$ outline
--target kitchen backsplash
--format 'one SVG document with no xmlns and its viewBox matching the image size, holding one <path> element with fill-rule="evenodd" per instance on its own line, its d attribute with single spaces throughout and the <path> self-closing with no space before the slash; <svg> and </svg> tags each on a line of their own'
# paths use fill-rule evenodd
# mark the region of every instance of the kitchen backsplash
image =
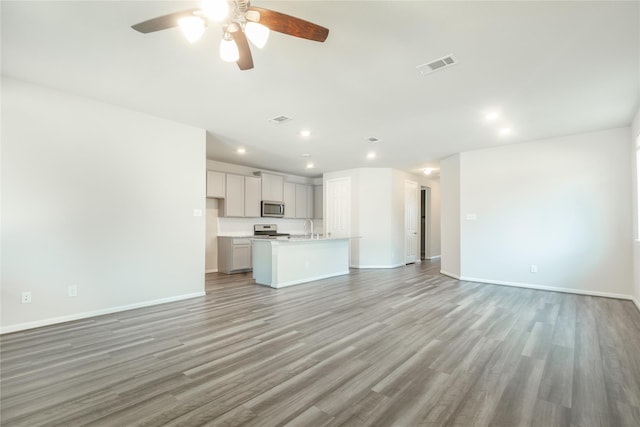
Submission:
<svg viewBox="0 0 640 427">
<path fill-rule="evenodd" d="M 305 234 L 305 220 L 299 219 L 262 218 L 240 218 L 218 217 L 218 235 L 225 236 L 242 236 L 253 235 L 253 224 L 277 224 L 278 232 L 287 233 L 294 235 L 300 235 Z M 313 221 L 314 227 L 314 233 L 323 233 L 323 222 L 320 218 Z M 307 224 L 307 232 L 309 227 Z"/>
</svg>

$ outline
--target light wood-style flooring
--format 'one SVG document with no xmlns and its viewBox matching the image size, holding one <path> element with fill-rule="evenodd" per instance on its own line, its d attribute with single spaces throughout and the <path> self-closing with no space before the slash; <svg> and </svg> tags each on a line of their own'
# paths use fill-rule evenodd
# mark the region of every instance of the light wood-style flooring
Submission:
<svg viewBox="0 0 640 427">
<path fill-rule="evenodd" d="M 427 262 L 391 270 L 353 270 L 350 275 L 277 290 L 252 284 L 251 274 L 207 274 L 207 297 L 203 297 L 1 336 L 1 426 L 198 426 L 202 425 L 273 426 L 586 426 L 640 426 L 640 312 L 628 301 L 456 281 L 438 274 L 439 263 Z"/>
</svg>

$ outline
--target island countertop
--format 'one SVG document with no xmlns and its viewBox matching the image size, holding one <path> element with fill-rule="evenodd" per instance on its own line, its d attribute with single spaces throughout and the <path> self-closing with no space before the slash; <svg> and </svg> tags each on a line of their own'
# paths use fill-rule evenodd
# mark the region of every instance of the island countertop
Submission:
<svg viewBox="0 0 640 427">
<path fill-rule="evenodd" d="M 291 236 L 280 236 L 276 238 L 270 237 L 253 237 L 252 240 L 257 241 L 265 241 L 281 243 L 307 243 L 328 241 L 339 240 L 346 240 L 360 238 L 356 236 L 328 236 L 320 235 L 316 237 L 297 235 L 293 235 Z"/>
</svg>

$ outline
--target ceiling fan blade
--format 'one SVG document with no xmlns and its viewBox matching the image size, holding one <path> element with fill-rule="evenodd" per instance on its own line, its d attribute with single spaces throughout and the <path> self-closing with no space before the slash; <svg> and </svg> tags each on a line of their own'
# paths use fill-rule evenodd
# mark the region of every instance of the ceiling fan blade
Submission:
<svg viewBox="0 0 640 427">
<path fill-rule="evenodd" d="M 147 33 L 154 32 L 171 28 L 178 26 L 178 20 L 184 17 L 194 16 L 194 12 L 200 9 L 190 9 L 188 10 L 180 11 L 147 20 L 131 26 L 133 29 L 142 33 Z"/>
<path fill-rule="evenodd" d="M 247 20 L 259 23 L 269 28 L 270 30 L 314 41 L 324 42 L 328 36 L 329 30 L 326 28 L 302 19 L 271 10 L 252 6 L 247 9 L 246 16 Z"/>
<path fill-rule="evenodd" d="M 252 56 L 248 42 L 246 36 L 242 30 L 238 29 L 237 31 L 230 32 L 230 33 L 238 48 L 239 54 L 239 58 L 237 62 L 240 70 L 245 70 L 252 69 L 254 66 Z"/>
</svg>

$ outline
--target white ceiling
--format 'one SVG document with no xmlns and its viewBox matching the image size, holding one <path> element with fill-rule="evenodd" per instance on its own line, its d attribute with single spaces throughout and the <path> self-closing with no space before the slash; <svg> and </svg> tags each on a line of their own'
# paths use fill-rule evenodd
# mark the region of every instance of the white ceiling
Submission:
<svg viewBox="0 0 640 427">
<path fill-rule="evenodd" d="M 207 158 L 301 175 L 318 176 L 325 172 L 358 167 L 391 167 L 415 173 L 428 166 L 437 166 L 440 159 L 458 152 L 550 137 L 629 125 L 640 101 L 640 1 L 443 2 L 417 1 L 253 1 L 254 5 L 294 15 L 331 29 L 325 44 L 273 33 L 265 49 L 252 48 L 255 68 L 246 72 L 218 58 L 219 28 L 211 25 L 200 42 L 190 46 L 177 29 L 142 35 L 129 26 L 156 16 L 197 6 L 197 2 L 153 1 L 2 1 L 2 71 L 3 75 L 63 90 L 208 130 Z M 416 66 L 453 53 L 459 64 L 423 77 Z M 484 112 L 496 108 L 503 112 L 500 121 L 514 129 L 508 138 L 497 136 L 498 123 L 485 123 Z M 268 121 L 281 114 L 294 119 L 279 126 Z M 305 127 L 314 133 L 307 139 L 297 135 Z M 376 145 L 365 141 L 371 135 L 381 139 Z M 305 170 L 306 161 L 314 161 L 316 169 Z M 369 150 L 378 153 L 374 160 L 365 159 Z M 234 151 L 242 145 L 248 152 L 241 156 Z"/>
</svg>

